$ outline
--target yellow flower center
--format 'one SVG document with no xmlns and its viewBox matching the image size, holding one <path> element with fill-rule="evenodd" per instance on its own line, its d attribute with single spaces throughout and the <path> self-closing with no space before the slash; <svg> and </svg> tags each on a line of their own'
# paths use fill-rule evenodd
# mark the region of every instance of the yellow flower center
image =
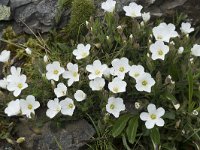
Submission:
<svg viewBox="0 0 200 150">
<path fill-rule="evenodd" d="M 19 83 L 18 86 L 19 89 L 22 89 L 23 88 L 23 84 L 21 83 Z"/>
<path fill-rule="evenodd" d="M 84 51 L 81 55 L 83 58 L 87 56 L 87 53 L 85 52 Z"/>
<path fill-rule="evenodd" d="M 110 110 L 111 108 L 113 110 L 115 107 L 114 103 L 113 105 L 112 103 L 110 106 Z"/>
<path fill-rule="evenodd" d="M 33 107 L 30 103 L 28 106 L 28 110 L 29 108 L 31 110 Z"/>
<path fill-rule="evenodd" d="M 114 87 L 113 90 L 113 91 L 117 93 L 119 90 L 119 88 L 118 87 Z"/>
<path fill-rule="evenodd" d="M 73 72 L 73 77 L 77 77 L 78 73 L 77 72 Z"/>
<path fill-rule="evenodd" d="M 68 105 L 68 108 L 72 109 L 74 105 L 71 103 Z"/>
<path fill-rule="evenodd" d="M 159 49 L 158 51 L 158 55 L 162 56 L 163 54 L 163 53 L 162 49 Z"/>
<path fill-rule="evenodd" d="M 96 75 L 99 75 L 100 73 L 99 69 L 98 71 L 97 69 L 95 72 Z"/>
<path fill-rule="evenodd" d="M 143 86 L 146 86 L 148 83 L 145 79 L 142 83 Z"/>
<path fill-rule="evenodd" d="M 124 67 L 120 67 L 119 70 L 120 72 L 124 72 L 125 70 L 125 68 Z"/>
<path fill-rule="evenodd" d="M 134 76 L 134 77 L 138 77 L 140 74 L 139 73 L 135 73 Z"/>
<path fill-rule="evenodd" d="M 150 117 L 153 121 L 154 120 L 158 117 L 154 114 L 151 114 Z"/>
<path fill-rule="evenodd" d="M 157 39 L 161 39 L 160 40 L 163 38 L 160 34 L 159 36 L 158 34 Z"/>
<path fill-rule="evenodd" d="M 58 70 L 54 70 L 53 74 L 54 73 L 56 75 L 60 72 Z"/>
<path fill-rule="evenodd" d="M 132 17 L 136 17 L 136 13 L 134 12 L 131 13 Z"/>
</svg>

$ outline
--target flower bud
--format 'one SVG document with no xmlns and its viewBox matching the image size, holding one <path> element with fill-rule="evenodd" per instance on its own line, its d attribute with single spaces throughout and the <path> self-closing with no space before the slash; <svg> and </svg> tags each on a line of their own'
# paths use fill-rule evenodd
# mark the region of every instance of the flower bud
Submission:
<svg viewBox="0 0 200 150">
<path fill-rule="evenodd" d="M 16 142 L 19 144 L 24 142 L 25 141 L 25 137 L 21 137 L 19 138 L 18 138 Z"/>
</svg>

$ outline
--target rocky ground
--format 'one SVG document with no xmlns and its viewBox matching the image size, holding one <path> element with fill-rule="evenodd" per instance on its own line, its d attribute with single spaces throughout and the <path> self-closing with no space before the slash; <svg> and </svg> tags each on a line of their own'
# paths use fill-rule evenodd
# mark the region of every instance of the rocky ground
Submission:
<svg viewBox="0 0 200 150">
<path fill-rule="evenodd" d="M 2 30 L 8 25 L 12 25 L 16 33 L 24 33 L 31 34 L 30 30 L 23 24 L 23 22 L 27 24 L 32 30 L 36 32 L 45 33 L 49 31 L 55 27 L 61 28 L 67 25 L 70 18 L 70 8 L 63 11 L 60 23 L 55 22 L 56 11 L 57 7 L 56 6 L 57 0 L 0 0 L 0 39 L 2 34 Z M 17 133 L 18 137 L 25 137 L 26 141 L 24 144 L 24 149 L 33 149 L 37 150 L 50 149 L 57 150 L 60 145 L 64 150 L 77 150 L 85 144 L 95 133 L 94 128 L 85 120 L 80 120 L 71 122 L 67 122 L 65 127 L 58 131 L 52 129 L 48 122 L 40 131 L 38 135 L 28 126 L 24 124 L 23 119 L 18 126 Z M 173 16 L 177 11 L 182 12 L 188 15 L 193 21 L 192 21 L 196 26 L 200 24 L 200 20 L 199 16 L 200 10 L 200 0 L 135 0 L 136 1 L 144 6 L 145 11 L 150 11 L 153 16 Z M 128 4 L 134 0 L 118 0 L 118 6 L 117 11 L 121 11 L 123 6 Z M 13 150 L 10 146 L 4 143 L 0 143 L 0 150 Z M 100 8 L 100 3 L 105 0 L 94 0 L 98 8 Z"/>
</svg>

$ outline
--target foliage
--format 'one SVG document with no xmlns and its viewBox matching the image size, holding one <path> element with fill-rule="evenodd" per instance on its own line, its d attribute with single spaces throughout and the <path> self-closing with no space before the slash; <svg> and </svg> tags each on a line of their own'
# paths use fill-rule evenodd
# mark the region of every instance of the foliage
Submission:
<svg viewBox="0 0 200 150">
<path fill-rule="evenodd" d="M 78 89 L 82 89 L 83 91 L 87 91 L 87 100 L 81 103 L 75 102 L 77 111 L 72 118 L 59 115 L 51 122 L 62 123 L 69 119 L 86 118 L 92 123 L 96 130 L 96 137 L 93 137 L 88 145 L 88 149 L 99 149 L 103 150 L 122 149 L 164 149 L 168 150 L 175 149 L 199 149 L 200 133 L 200 121 L 199 117 L 193 114 L 193 110 L 200 111 L 199 103 L 200 95 L 199 87 L 200 69 L 200 62 L 198 57 L 191 56 L 190 52 L 193 44 L 197 43 L 198 40 L 194 32 L 191 36 L 181 35 L 173 39 L 174 45 L 171 41 L 169 44 L 170 51 L 166 56 L 165 60 L 153 60 L 149 55 L 149 46 L 155 41 L 152 35 L 152 28 L 165 20 L 161 19 L 141 25 L 141 20 L 120 16 L 116 13 L 106 13 L 103 19 L 98 17 L 91 17 L 87 25 L 84 24 L 89 18 L 94 10 L 94 5 L 92 1 L 88 0 L 81 1 L 79 0 L 74 0 L 72 4 L 72 15 L 70 23 L 66 30 L 71 36 L 65 39 L 66 43 L 62 40 L 56 39 L 57 33 L 53 32 L 49 35 L 49 39 L 44 39 L 38 35 L 30 38 L 26 38 L 26 42 L 22 45 L 15 43 L 16 36 L 10 29 L 4 33 L 4 41 L 10 49 L 16 54 L 12 64 L 7 64 L 5 76 L 9 73 L 9 69 L 11 65 L 21 66 L 29 79 L 28 82 L 29 86 L 20 97 L 30 94 L 34 95 L 40 102 L 45 109 L 47 101 L 55 97 L 53 91 L 55 87 L 55 83 L 50 83 L 45 77 L 46 70 L 45 69 L 46 63 L 42 60 L 45 54 L 49 56 L 49 61 L 59 61 L 64 67 L 70 62 L 77 63 L 80 68 L 81 79 L 79 83 L 74 83 L 73 87 L 68 89 L 68 97 L 73 97 L 73 93 Z M 135 81 L 126 75 L 125 80 L 129 84 L 125 93 L 116 94 L 119 97 L 123 97 L 126 106 L 131 105 L 131 109 L 128 109 L 117 119 L 108 114 L 105 108 L 108 98 L 113 95 L 107 88 L 102 91 L 91 91 L 88 85 L 88 74 L 84 67 L 88 64 L 92 64 L 94 60 L 99 59 L 110 66 L 112 59 L 126 57 L 130 60 L 130 64 L 140 64 L 152 75 L 156 82 L 150 93 L 142 92 L 138 92 L 135 87 Z M 146 129 L 144 123 L 138 119 L 140 114 L 150 102 L 165 108 L 166 112 L 163 117 L 165 121 L 165 126 L 161 128 L 155 127 L 150 130 Z M 88 43 L 92 45 L 90 56 L 85 60 L 77 61 L 72 54 L 78 43 Z M 5 102 L 11 101 L 14 97 L 10 95 L 5 97 L 5 101 L 1 103 L 1 113 L 3 116 L 3 109 L 6 107 Z M 173 22 L 177 28 L 180 27 L 180 23 L 186 19 L 178 16 Z M 29 46 L 33 52 L 31 55 L 27 55 L 23 49 Z M 178 54 L 178 50 L 181 45 L 185 49 L 182 54 Z M 140 108 L 134 107 L 135 102 L 140 102 Z M 67 83 L 65 79 L 60 79 L 60 82 Z M 106 84 L 113 79 L 107 78 Z M 87 33 L 80 28 L 86 28 Z M 7 129 L 3 127 L 2 134 Z M 172 80 L 167 76 L 171 74 Z M 180 108 L 175 108 L 178 103 Z M 89 115 L 85 115 L 91 112 L 93 112 Z M 189 60 L 193 57 L 193 61 Z M 48 118 L 41 118 L 45 120 Z M 172 81 L 175 81 L 175 85 Z"/>
</svg>

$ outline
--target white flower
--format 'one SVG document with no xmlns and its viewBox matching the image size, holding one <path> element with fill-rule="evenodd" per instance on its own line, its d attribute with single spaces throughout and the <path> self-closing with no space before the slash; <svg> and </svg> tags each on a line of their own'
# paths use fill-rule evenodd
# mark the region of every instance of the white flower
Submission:
<svg viewBox="0 0 200 150">
<path fill-rule="evenodd" d="M 66 95 L 67 91 L 67 88 L 65 84 L 64 83 L 60 83 L 56 86 L 58 87 L 54 89 L 54 92 L 55 94 L 58 98 Z"/>
<path fill-rule="evenodd" d="M 32 53 L 32 49 L 30 48 L 26 48 L 25 50 L 28 55 L 31 55 Z"/>
<path fill-rule="evenodd" d="M 49 100 L 47 104 L 48 108 L 46 112 L 46 114 L 49 118 L 53 118 L 54 117 L 59 113 L 61 109 L 61 104 L 60 106 L 59 100 L 60 99 L 56 98 L 53 100 Z"/>
<path fill-rule="evenodd" d="M 20 114 L 20 102 L 18 98 L 17 100 L 9 102 L 7 107 L 6 107 L 4 111 L 7 115 L 7 116 L 11 117 L 9 116 L 14 116 Z"/>
<path fill-rule="evenodd" d="M 4 89 L 7 89 L 8 82 L 6 78 L 2 78 L 4 79 L 0 80 L 0 87 Z"/>
<path fill-rule="evenodd" d="M 4 50 L 3 50 L 0 55 L 0 62 L 8 62 L 8 61 L 10 58 L 10 51 Z"/>
<path fill-rule="evenodd" d="M 119 116 L 120 112 L 125 110 L 125 106 L 123 102 L 123 99 L 122 98 L 118 98 L 110 97 L 108 100 L 108 102 L 106 106 L 106 109 L 108 113 L 113 114 L 117 119 Z"/>
<path fill-rule="evenodd" d="M 117 76 L 122 79 L 124 79 L 125 74 L 128 72 L 129 72 L 130 68 L 129 61 L 127 58 L 124 57 L 120 59 L 114 59 L 111 63 L 113 67 L 113 68 L 110 69 L 111 74 L 115 76 Z"/>
<path fill-rule="evenodd" d="M 82 90 L 77 90 L 74 95 L 74 98 L 78 101 L 80 102 L 81 101 L 85 100 L 87 96 Z"/>
<path fill-rule="evenodd" d="M 35 109 L 39 108 L 40 107 L 40 103 L 37 101 L 36 101 L 34 96 L 30 95 L 26 97 L 26 100 L 22 99 L 20 99 L 20 107 L 23 115 L 25 115 L 29 118 L 31 118 L 31 114 L 35 114 Z"/>
<path fill-rule="evenodd" d="M 61 113 L 64 115 L 72 116 L 74 111 L 75 107 L 73 100 L 69 98 L 66 98 L 60 102 L 61 109 Z"/>
<path fill-rule="evenodd" d="M 124 15 L 129 16 L 133 18 L 142 16 L 141 15 L 141 11 L 143 7 L 142 6 L 137 4 L 134 2 L 133 2 L 128 5 L 130 6 L 125 6 L 124 5 L 123 10 L 127 13 Z"/>
<path fill-rule="evenodd" d="M 88 44 L 85 46 L 82 44 L 78 44 L 77 49 L 76 48 L 73 52 L 73 55 L 75 55 L 77 60 L 82 59 L 88 56 L 90 52 L 89 53 L 91 46 L 92 45 Z"/>
<path fill-rule="evenodd" d="M 184 23 L 184 21 L 181 25 L 181 28 L 180 29 L 182 33 L 187 34 L 188 34 L 194 31 L 194 28 L 191 28 L 191 24 L 187 22 L 188 23 Z"/>
<path fill-rule="evenodd" d="M 129 72 L 129 76 L 130 76 L 137 80 L 141 75 L 145 73 L 144 71 L 144 67 L 140 65 L 132 65 Z"/>
<path fill-rule="evenodd" d="M 47 63 L 49 59 L 47 55 L 46 54 L 43 58 L 44 62 Z"/>
<path fill-rule="evenodd" d="M 164 126 L 164 121 L 161 117 L 165 114 L 165 110 L 161 107 L 160 106 L 157 110 L 156 107 L 154 104 L 149 104 L 147 108 L 148 112 L 149 113 L 145 112 L 142 112 L 140 115 L 140 119 L 144 121 L 145 121 L 145 125 L 147 129 L 151 129 L 156 125 L 160 127 Z"/>
<path fill-rule="evenodd" d="M 153 79 L 149 73 L 144 73 L 144 74 L 140 76 L 142 77 L 139 77 L 136 81 L 136 85 L 135 86 L 138 91 L 145 91 L 150 93 L 151 91 L 151 87 L 155 84 L 155 80 Z"/>
<path fill-rule="evenodd" d="M 12 79 L 10 83 L 10 80 L 7 86 L 8 91 L 13 91 L 13 95 L 16 97 L 20 95 L 22 90 L 28 87 L 28 84 L 26 82 L 26 75 L 22 75 L 18 76 L 14 76 L 10 79 Z"/>
<path fill-rule="evenodd" d="M 179 47 L 178 52 L 178 54 L 182 54 L 184 50 L 184 48 L 183 47 Z"/>
<path fill-rule="evenodd" d="M 196 56 L 200 56 L 200 45 L 196 44 L 194 44 L 191 50 L 192 55 Z"/>
<path fill-rule="evenodd" d="M 114 10 L 115 9 L 116 1 L 110 0 L 106 0 L 108 1 L 104 2 L 101 4 L 101 8 L 108 12 L 111 12 L 111 14 Z"/>
<path fill-rule="evenodd" d="M 61 67 L 59 62 L 58 61 L 54 61 L 53 63 L 47 65 L 46 68 L 47 71 L 46 76 L 48 80 L 53 80 L 58 81 L 59 80 L 59 76 L 65 71 L 63 67 Z"/>
<path fill-rule="evenodd" d="M 117 77 L 115 77 L 112 82 L 109 82 L 108 86 L 109 90 L 113 92 L 114 93 L 119 93 L 127 91 L 126 90 L 127 83 L 125 81 L 121 81 L 123 80 Z"/>
<path fill-rule="evenodd" d="M 89 84 L 90 88 L 94 91 L 99 91 L 103 89 L 105 85 L 105 79 L 101 78 L 95 78 L 95 79 L 89 82 Z"/>
<path fill-rule="evenodd" d="M 159 25 L 153 28 L 153 34 L 156 40 L 167 42 L 169 42 L 170 38 L 173 38 L 178 36 L 178 34 L 175 30 L 175 28 L 174 24 L 169 23 L 171 24 L 161 23 Z"/>
<path fill-rule="evenodd" d="M 79 76 L 80 76 L 78 72 L 78 65 L 76 64 L 68 63 L 67 66 L 67 72 L 66 70 L 63 74 L 63 78 L 68 79 L 69 79 L 68 82 L 68 86 L 70 86 L 75 82 L 79 81 Z"/>
<path fill-rule="evenodd" d="M 101 64 L 100 60 L 95 60 L 92 65 L 88 65 L 86 66 L 86 70 L 91 73 L 88 77 L 89 77 L 90 80 L 94 79 L 98 77 L 102 77 L 103 73 L 107 68 L 107 65 L 105 64 Z"/>
<path fill-rule="evenodd" d="M 165 55 L 169 52 L 169 47 L 168 46 L 163 43 L 165 42 L 160 41 L 156 41 L 156 42 L 150 45 L 150 50 L 152 54 L 152 56 L 151 56 L 153 60 L 159 59 L 164 60 L 165 59 Z"/>
<path fill-rule="evenodd" d="M 10 70 L 11 74 L 7 76 L 7 81 L 9 82 L 13 82 L 11 81 L 15 80 L 15 78 L 21 75 L 21 68 L 19 67 L 16 68 L 15 66 L 12 66 Z"/>
<path fill-rule="evenodd" d="M 142 18 L 144 22 L 148 22 L 149 21 L 151 16 L 150 17 L 150 12 L 146 13 L 144 13 L 146 12 L 142 13 Z"/>
</svg>

